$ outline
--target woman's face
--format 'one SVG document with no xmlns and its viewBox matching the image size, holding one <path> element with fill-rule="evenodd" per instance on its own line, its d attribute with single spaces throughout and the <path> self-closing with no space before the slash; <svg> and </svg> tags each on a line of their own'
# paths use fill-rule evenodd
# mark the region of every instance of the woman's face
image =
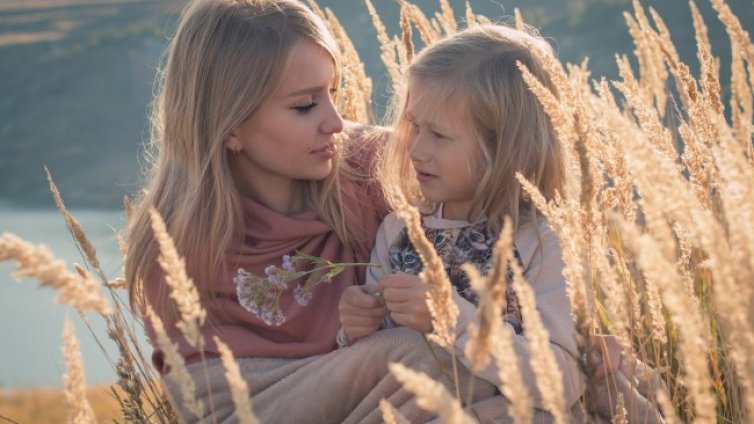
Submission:
<svg viewBox="0 0 754 424">
<path fill-rule="evenodd" d="M 331 56 L 323 49 L 309 40 L 300 40 L 291 50 L 287 66 L 271 96 L 262 103 L 256 112 L 232 132 L 226 145 L 231 151 L 242 150 L 236 154 L 232 154 L 231 163 L 239 190 L 243 192 L 244 186 L 261 187 L 280 187 L 298 180 L 322 180 L 330 174 L 337 146 L 334 135 L 343 129 L 343 122 L 333 103 L 332 95 L 336 88 L 332 86 L 335 76 L 335 69 Z"/>
</svg>

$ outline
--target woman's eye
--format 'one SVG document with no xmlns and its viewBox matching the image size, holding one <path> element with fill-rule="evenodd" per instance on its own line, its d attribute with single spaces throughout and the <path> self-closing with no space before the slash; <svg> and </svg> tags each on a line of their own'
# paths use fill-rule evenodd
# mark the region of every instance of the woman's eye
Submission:
<svg viewBox="0 0 754 424">
<path fill-rule="evenodd" d="M 306 105 L 300 106 L 295 106 L 291 108 L 301 113 L 305 113 L 309 111 L 314 108 L 317 104 L 316 102 L 312 102 L 312 103 Z"/>
<path fill-rule="evenodd" d="M 434 131 L 432 131 L 432 135 L 437 138 L 440 139 L 445 139 L 446 137 L 444 135 Z"/>
<path fill-rule="evenodd" d="M 419 124 L 414 121 L 409 121 L 410 126 L 412 129 L 413 130 L 418 130 L 419 128 Z"/>
</svg>

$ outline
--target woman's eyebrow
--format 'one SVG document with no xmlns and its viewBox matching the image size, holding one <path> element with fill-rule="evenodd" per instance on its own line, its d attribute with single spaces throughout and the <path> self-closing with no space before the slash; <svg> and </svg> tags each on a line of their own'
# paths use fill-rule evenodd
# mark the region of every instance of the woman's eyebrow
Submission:
<svg viewBox="0 0 754 424">
<path fill-rule="evenodd" d="M 324 91 L 328 89 L 329 85 L 324 85 L 312 87 L 309 87 L 298 90 L 287 95 L 286 97 L 294 97 L 303 95 L 307 95 L 314 94 Z"/>
</svg>

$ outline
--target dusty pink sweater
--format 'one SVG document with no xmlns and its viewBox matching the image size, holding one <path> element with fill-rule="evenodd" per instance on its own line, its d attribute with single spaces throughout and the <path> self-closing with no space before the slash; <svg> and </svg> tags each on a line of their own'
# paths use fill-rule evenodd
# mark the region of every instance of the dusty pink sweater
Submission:
<svg viewBox="0 0 754 424">
<path fill-rule="evenodd" d="M 381 191 L 376 183 L 343 178 L 341 190 L 347 225 L 357 244 L 356 252 L 345 249 L 335 232 L 312 212 L 286 216 L 271 210 L 248 198 L 243 199 L 245 222 L 244 243 L 237 252 L 231 252 L 227 257 L 227 271 L 212 284 L 218 300 L 206 305 L 209 320 L 203 329 L 205 355 L 209 357 L 219 356 L 211 337 L 216 335 L 228 345 L 236 357 L 276 357 L 299 358 L 326 353 L 336 348 L 335 338 L 339 328 L 338 303 L 342 292 L 346 286 L 364 282 L 366 269 L 349 267 L 329 283 L 316 286 L 313 291 L 313 297 L 307 306 L 300 306 L 293 298 L 293 283 L 283 295 L 279 304 L 287 316 L 286 322 L 277 327 L 269 326 L 239 304 L 233 279 L 239 267 L 258 275 L 264 275 L 264 268 L 270 265 L 281 266 L 283 255 L 299 251 L 336 262 L 368 262 L 376 231 L 387 211 Z M 372 165 L 376 142 L 370 142 L 370 147 L 357 149 L 348 161 L 362 172 L 371 175 Z M 201 354 L 186 343 L 176 328 L 167 331 L 188 363 L 197 360 Z M 159 285 L 164 284 L 161 277 L 154 277 L 145 282 L 145 293 L 148 301 L 154 306 Z M 157 370 L 164 370 L 163 354 L 156 348 L 152 358 Z M 147 327 L 147 335 L 154 340 L 154 333 Z"/>
</svg>

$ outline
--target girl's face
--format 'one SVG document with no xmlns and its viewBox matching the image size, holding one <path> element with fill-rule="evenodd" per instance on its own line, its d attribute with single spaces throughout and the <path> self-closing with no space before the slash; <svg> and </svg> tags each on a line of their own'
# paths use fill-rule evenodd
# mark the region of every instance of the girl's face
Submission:
<svg viewBox="0 0 754 424">
<path fill-rule="evenodd" d="M 250 186 L 280 187 L 298 180 L 322 180 L 332 172 L 332 160 L 336 153 L 336 143 L 334 135 L 342 130 L 343 122 L 333 103 L 335 69 L 332 59 L 326 51 L 310 41 L 303 40 L 296 43 L 291 50 L 287 67 L 270 97 L 263 102 L 255 113 L 232 132 L 226 146 L 231 150 L 242 149 L 239 153 L 231 156 L 231 164 L 241 191 Z"/>
<path fill-rule="evenodd" d="M 433 86 L 412 78 L 409 82 L 409 96 L 405 118 L 411 124 L 411 134 L 408 146 L 411 159 L 424 197 L 433 202 L 443 203 L 443 214 L 444 218 L 468 220 L 473 202 L 475 190 L 480 177 L 478 148 L 469 131 L 464 129 L 466 119 L 461 118 L 467 114 L 463 110 L 467 104 L 461 99 L 454 98 L 442 105 L 436 104 L 437 95 L 433 95 Z"/>
</svg>

